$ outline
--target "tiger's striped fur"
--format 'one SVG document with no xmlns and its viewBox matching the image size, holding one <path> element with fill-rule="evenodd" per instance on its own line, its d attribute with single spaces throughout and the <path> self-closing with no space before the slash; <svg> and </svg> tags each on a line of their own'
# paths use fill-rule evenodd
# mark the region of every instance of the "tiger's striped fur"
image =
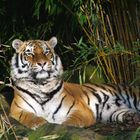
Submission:
<svg viewBox="0 0 140 140">
<path fill-rule="evenodd" d="M 75 126 L 80 127 L 85 127 L 90 126 L 94 124 L 99 121 L 102 122 L 119 122 L 138 123 L 140 119 L 139 113 L 140 111 L 140 88 L 135 86 L 131 87 L 127 86 L 102 84 L 101 85 L 93 84 L 86 84 L 82 85 L 71 83 L 64 82 L 62 79 L 63 69 L 59 56 L 54 52 L 54 48 L 57 43 L 57 39 L 54 37 L 48 41 L 36 40 L 31 40 L 23 42 L 17 39 L 13 41 L 12 46 L 15 48 L 16 52 L 13 57 L 11 63 L 11 75 L 13 82 L 14 91 L 15 95 L 12 103 L 10 111 L 10 115 L 24 125 L 31 128 L 35 128 L 47 122 L 59 124 L 63 124 Z"/>
</svg>

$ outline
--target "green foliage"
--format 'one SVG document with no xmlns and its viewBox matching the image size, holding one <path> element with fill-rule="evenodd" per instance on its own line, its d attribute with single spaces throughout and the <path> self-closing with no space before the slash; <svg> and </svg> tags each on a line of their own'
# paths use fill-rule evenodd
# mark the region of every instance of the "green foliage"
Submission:
<svg viewBox="0 0 140 140">
<path fill-rule="evenodd" d="M 10 77 L 10 63 L 12 54 L 12 50 L 11 47 L 3 44 L 1 44 L 0 51 L 0 63 L 1 67 L 0 74 L 0 82 L 1 80 L 4 81 L 9 77 Z"/>
<path fill-rule="evenodd" d="M 82 83 L 86 81 L 86 71 L 85 73 L 86 68 L 89 64 L 97 68 L 101 67 L 102 71 L 99 75 L 103 74 L 105 81 L 111 81 L 115 82 L 115 77 L 113 77 L 114 73 L 109 68 L 107 60 L 110 57 L 129 53 L 125 47 L 118 42 L 110 43 L 107 39 L 111 40 L 110 42 L 113 42 L 113 39 L 109 38 L 107 34 L 111 29 L 107 29 L 102 16 L 103 12 L 105 12 L 102 6 L 99 1 L 89 1 L 75 0 L 65 1 L 45 0 L 41 1 L 39 0 L 29 1 L 25 0 L 25 1 L 21 0 L 21 4 L 16 0 L 15 0 L 16 6 L 11 2 L 5 3 L 8 1 L 3 0 L 3 5 L 1 9 L 5 9 L 5 13 L 1 14 L 0 18 L 2 22 L 0 37 L 3 44 L 11 44 L 11 41 L 15 38 L 19 38 L 23 40 L 32 38 L 35 39 L 48 39 L 55 34 L 59 40 L 59 48 L 55 48 L 61 56 L 64 66 L 65 70 L 71 70 L 73 74 L 78 73 L 77 75 L 80 80 L 76 81 Z M 22 3 L 26 9 L 31 9 L 27 11 L 29 12 L 24 11 L 21 7 Z M 6 69 L 4 65 L 3 60 L 1 60 L 2 66 Z M 7 15 L 11 16 L 7 21 Z M 8 9 L 8 5 L 10 8 L 12 9 Z M 7 37 L 9 39 L 7 42 Z M 110 77 L 107 75 L 112 75 Z M 7 59 L 4 60 L 7 61 Z"/>
<path fill-rule="evenodd" d="M 44 1 L 36 0 L 35 1 L 34 6 L 34 10 L 33 15 L 37 17 L 37 19 L 40 19 L 40 15 L 42 7 L 46 12 L 47 12 L 49 16 L 55 16 L 59 15 L 62 11 L 63 9 L 59 1 L 51 0 L 47 1 L 49 0 L 42 0 Z"/>
<path fill-rule="evenodd" d="M 140 137 L 140 126 L 135 132 L 133 136 L 132 135 L 132 140 L 138 140 Z"/>
<path fill-rule="evenodd" d="M 6 11 L 5 7 L 4 6 L 5 0 L 1 0 L 0 9 L 0 15 L 4 15 Z"/>
</svg>

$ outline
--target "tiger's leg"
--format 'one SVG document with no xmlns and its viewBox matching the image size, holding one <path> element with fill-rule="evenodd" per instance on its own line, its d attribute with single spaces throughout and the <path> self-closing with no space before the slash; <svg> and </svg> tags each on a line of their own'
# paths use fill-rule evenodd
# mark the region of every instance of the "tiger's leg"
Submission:
<svg viewBox="0 0 140 140">
<path fill-rule="evenodd" d="M 79 102 L 76 107 L 76 109 L 72 112 L 70 114 L 65 122 L 63 122 L 63 124 L 71 126 L 80 127 L 87 127 L 92 125 L 96 123 L 96 119 L 93 112 L 88 107 L 85 103 Z"/>
<path fill-rule="evenodd" d="M 85 115 L 81 114 L 82 113 L 78 111 L 73 113 L 72 113 L 65 122 L 62 123 L 65 125 L 66 125 L 78 127 L 87 127 L 92 125 L 96 123 L 96 121 L 92 114 L 83 114 Z"/>
<path fill-rule="evenodd" d="M 16 110 L 16 114 L 18 114 L 17 113 L 21 115 L 19 117 L 19 115 L 15 115 L 15 113 L 14 112 L 10 112 L 10 116 L 18 121 L 25 126 L 32 129 L 35 129 L 42 125 L 46 123 L 46 122 L 42 117 L 34 116 L 36 115 L 30 112 L 26 112 L 23 110 L 18 112 Z"/>
<path fill-rule="evenodd" d="M 115 110 L 111 115 L 109 119 L 110 119 L 110 122 L 120 122 L 128 124 L 139 124 L 140 122 L 140 114 L 134 110 L 133 109 L 125 108 L 120 108 L 122 109 Z"/>
<path fill-rule="evenodd" d="M 35 129 L 40 126 L 46 123 L 46 120 L 44 118 L 36 116 L 34 113 L 30 112 L 27 111 L 23 109 L 20 105 L 21 102 L 23 102 L 20 100 L 17 100 L 17 96 L 16 99 L 15 97 L 11 105 L 10 112 L 10 116 L 18 121 L 25 126 L 32 129 Z M 18 103 L 18 101 L 21 101 L 19 104 Z"/>
</svg>

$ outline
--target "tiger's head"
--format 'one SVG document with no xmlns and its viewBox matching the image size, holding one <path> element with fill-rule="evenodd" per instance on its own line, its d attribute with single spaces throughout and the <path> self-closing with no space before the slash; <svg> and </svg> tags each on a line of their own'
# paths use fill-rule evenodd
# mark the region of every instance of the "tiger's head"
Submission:
<svg viewBox="0 0 140 140">
<path fill-rule="evenodd" d="M 13 57 L 12 59 L 11 66 L 11 75 L 13 80 L 23 79 L 24 80 L 33 80 L 37 82 L 38 81 L 47 81 L 61 77 L 63 70 L 62 66 L 61 61 L 58 55 L 55 53 L 54 48 L 55 47 L 57 43 L 57 39 L 56 37 L 52 37 L 51 39 L 47 41 L 39 40 L 32 40 L 24 41 L 24 42 L 18 39 L 15 39 L 12 43 L 13 48 L 17 51 L 16 52 Z"/>
</svg>

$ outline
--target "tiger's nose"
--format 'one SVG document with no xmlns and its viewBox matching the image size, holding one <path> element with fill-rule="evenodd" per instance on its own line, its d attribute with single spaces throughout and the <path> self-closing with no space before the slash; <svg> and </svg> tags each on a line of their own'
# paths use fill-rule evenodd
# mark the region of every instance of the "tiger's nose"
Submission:
<svg viewBox="0 0 140 140">
<path fill-rule="evenodd" d="M 37 63 L 39 66 L 44 67 L 45 64 L 46 66 L 46 62 L 42 63 L 38 62 L 40 63 Z"/>
</svg>

